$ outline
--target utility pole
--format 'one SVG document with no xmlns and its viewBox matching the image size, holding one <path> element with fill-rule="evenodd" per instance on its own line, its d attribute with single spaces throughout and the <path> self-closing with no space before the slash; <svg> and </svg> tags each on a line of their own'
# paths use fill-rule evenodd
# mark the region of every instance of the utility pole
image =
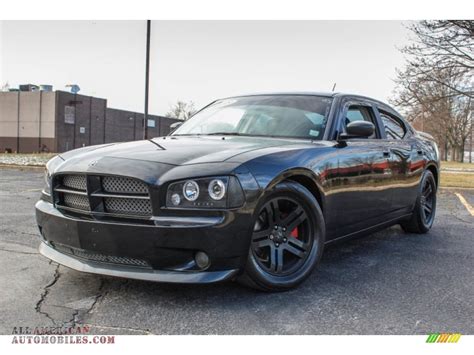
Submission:
<svg viewBox="0 0 474 355">
<path fill-rule="evenodd" d="M 147 26 L 146 49 L 146 67 L 145 90 L 145 99 L 144 118 L 143 127 L 144 125 L 143 134 L 143 139 L 147 139 L 148 123 L 148 111 L 149 89 L 149 84 L 150 50 L 150 46 L 151 24 L 151 20 L 147 20 Z"/>
</svg>

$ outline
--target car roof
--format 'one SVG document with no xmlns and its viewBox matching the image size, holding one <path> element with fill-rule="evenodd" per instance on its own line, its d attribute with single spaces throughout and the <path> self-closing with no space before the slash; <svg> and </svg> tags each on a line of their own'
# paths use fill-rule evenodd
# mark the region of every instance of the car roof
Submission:
<svg viewBox="0 0 474 355">
<path fill-rule="evenodd" d="M 369 100 L 377 103 L 389 111 L 395 113 L 399 116 L 402 116 L 388 104 L 382 101 L 366 96 L 356 94 L 337 92 L 322 92 L 300 91 L 286 91 L 284 92 L 265 92 L 245 94 L 239 95 L 223 98 L 224 99 L 236 98 L 240 97 L 259 96 L 267 96 L 290 95 L 295 95 L 316 96 L 332 98 L 338 97 L 339 98 L 345 98 L 345 97 L 361 99 Z"/>
<path fill-rule="evenodd" d="M 301 91 L 285 91 L 283 92 L 265 92 L 253 93 L 238 95 L 227 97 L 228 98 L 244 97 L 253 96 L 267 96 L 290 95 L 301 95 L 312 96 L 333 97 L 353 97 L 375 101 L 386 106 L 387 104 L 379 100 L 366 96 L 355 94 L 339 92 L 323 92 Z"/>
<path fill-rule="evenodd" d="M 251 93 L 239 95 L 232 96 L 227 98 L 245 97 L 252 96 L 268 96 L 289 95 L 299 95 L 314 96 L 333 97 L 337 95 L 338 95 L 338 93 L 332 92 L 318 92 L 296 91 L 285 91 L 283 92 L 265 92 Z"/>
</svg>

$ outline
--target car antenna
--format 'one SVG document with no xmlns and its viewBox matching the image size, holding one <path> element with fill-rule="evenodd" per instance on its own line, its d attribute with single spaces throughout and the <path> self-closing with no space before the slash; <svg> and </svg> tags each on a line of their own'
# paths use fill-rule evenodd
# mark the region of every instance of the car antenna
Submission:
<svg viewBox="0 0 474 355">
<path fill-rule="evenodd" d="M 332 91 L 333 93 L 336 87 L 336 82 L 335 82 L 332 88 Z"/>
</svg>

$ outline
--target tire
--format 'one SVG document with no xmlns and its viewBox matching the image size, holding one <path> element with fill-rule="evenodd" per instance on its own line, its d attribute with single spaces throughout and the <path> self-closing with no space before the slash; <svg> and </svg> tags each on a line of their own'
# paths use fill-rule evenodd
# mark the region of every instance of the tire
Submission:
<svg viewBox="0 0 474 355">
<path fill-rule="evenodd" d="M 415 205 L 411 218 L 406 221 L 402 221 L 400 224 L 404 232 L 422 234 L 426 233 L 432 228 L 436 210 L 436 198 L 437 188 L 435 179 L 433 174 L 430 170 L 425 170 L 422 176 Z"/>
<path fill-rule="evenodd" d="M 303 186 L 294 182 L 286 181 L 277 185 L 265 194 L 257 206 L 253 221 L 254 225 L 247 261 L 243 274 L 238 280 L 242 284 L 259 290 L 268 292 L 289 290 L 298 286 L 308 277 L 319 262 L 323 252 L 325 236 L 325 223 L 321 209 L 315 197 Z"/>
</svg>

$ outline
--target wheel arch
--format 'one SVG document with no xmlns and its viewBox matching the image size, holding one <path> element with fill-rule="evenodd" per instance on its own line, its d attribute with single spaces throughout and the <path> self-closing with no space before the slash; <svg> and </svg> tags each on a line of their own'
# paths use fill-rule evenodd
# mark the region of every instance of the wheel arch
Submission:
<svg viewBox="0 0 474 355">
<path fill-rule="evenodd" d="M 325 209 L 325 199 L 320 181 L 319 180 L 314 172 L 308 169 L 297 168 L 299 169 L 294 169 L 288 170 L 284 172 L 270 182 L 267 186 L 265 190 L 269 190 L 276 185 L 284 181 L 292 181 L 298 183 L 310 191 L 311 193 L 316 199 L 324 215 Z"/>
<path fill-rule="evenodd" d="M 432 163 L 427 165 L 426 170 L 429 170 L 434 176 L 436 184 L 436 187 L 439 187 L 439 172 L 437 166 L 434 164 Z"/>
</svg>

